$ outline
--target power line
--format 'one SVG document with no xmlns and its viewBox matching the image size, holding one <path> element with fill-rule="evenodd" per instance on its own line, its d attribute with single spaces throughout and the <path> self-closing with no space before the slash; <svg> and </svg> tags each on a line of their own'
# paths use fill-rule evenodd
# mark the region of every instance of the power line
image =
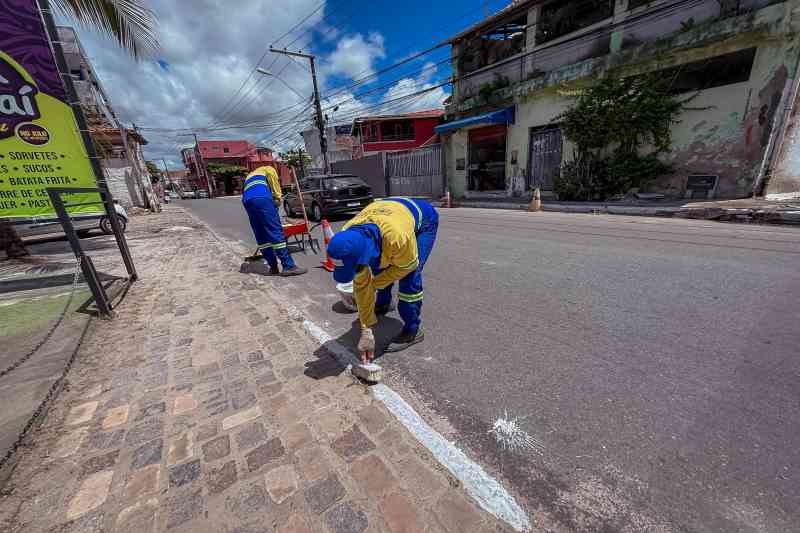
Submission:
<svg viewBox="0 0 800 533">
<path fill-rule="evenodd" d="M 275 47 L 276 44 L 286 37 L 293 31 L 304 23 L 326 5 L 326 1 L 322 1 L 316 8 L 288 30 L 278 38 L 271 43 L 269 47 Z"/>
<path fill-rule="evenodd" d="M 563 41 L 497 62 L 482 69 L 477 70 L 420 91 L 406 95 L 370 106 L 362 107 L 345 115 L 343 119 L 354 114 L 361 114 L 373 108 L 378 108 L 391 102 L 398 101 L 420 94 L 424 94 L 443 86 L 469 78 L 525 58 L 535 54 L 553 54 L 563 52 L 567 43 L 567 48 L 576 46 L 588 40 L 596 39 L 601 33 L 593 32 L 567 41 Z M 643 21 L 661 18 L 671 15 L 676 9 L 697 3 L 703 0 L 681 0 L 654 13 L 650 12 L 638 17 L 615 24 L 610 25 L 604 29 L 604 33 L 610 33 L 621 27 L 631 26 Z M 294 123 L 297 117 L 307 110 L 308 106 L 297 115 L 283 123 L 257 124 L 251 122 L 219 129 L 250 129 L 262 127 L 276 127 L 281 130 Z M 331 105 L 327 109 L 353 101 L 358 100 L 354 97 L 341 102 Z M 366 91 L 357 96 L 362 96 L 375 91 Z"/>
<path fill-rule="evenodd" d="M 328 98 L 349 90 L 363 84 L 368 80 L 373 79 L 380 75 L 417 59 L 448 44 L 445 40 L 427 49 L 412 55 L 392 65 L 383 68 L 369 75 L 354 81 L 349 85 L 334 93 L 327 96 Z"/>
<path fill-rule="evenodd" d="M 227 110 L 231 104 L 241 92 L 244 87 L 249 81 L 252 77 L 258 67 L 266 56 L 269 51 L 268 47 L 262 55 L 256 64 L 245 79 L 237 90 L 228 102 L 223 108 L 224 109 L 220 111 L 220 115 L 227 112 Z M 274 62 L 278 59 L 274 59 L 272 64 L 267 68 L 270 69 L 274 66 Z M 210 127 L 216 123 L 216 119 L 209 124 Z"/>
<path fill-rule="evenodd" d="M 235 115 L 236 111 L 244 106 L 245 109 L 258 99 L 266 90 L 270 86 L 275 82 L 272 78 L 262 85 L 261 90 L 251 96 L 251 94 L 262 78 L 259 78 L 255 85 L 251 87 L 225 115 L 218 118 L 212 126 L 222 125 L 226 121 L 230 119 Z M 281 68 L 277 74 L 279 75 L 288 67 L 288 63 Z M 256 72 L 258 69 L 258 65 L 255 70 Z M 275 61 L 271 64 L 274 65 Z"/>
<path fill-rule="evenodd" d="M 676 10 L 702 2 L 704 0 L 680 0 L 670 5 L 663 7 L 659 10 L 644 13 L 634 19 L 628 19 L 617 23 L 613 23 L 599 31 L 581 35 L 565 41 L 559 41 L 531 51 L 516 55 L 452 79 L 453 82 L 461 81 L 488 71 L 495 70 L 504 65 L 519 61 L 536 54 L 548 54 L 563 53 L 566 49 L 581 45 L 588 41 L 594 40 L 603 35 L 609 35 L 621 28 L 625 28 L 644 21 L 650 22 L 672 15 Z M 355 96 L 328 107 L 324 110 L 356 100 Z M 425 54 L 425 51 L 419 53 Z"/>
<path fill-rule="evenodd" d="M 227 112 L 227 110 L 231 104 L 241 92 L 269 52 L 269 48 L 274 45 L 285 37 L 310 18 L 317 12 L 325 6 L 326 2 L 323 1 L 310 13 L 293 26 L 286 32 L 273 42 L 272 45 L 266 47 L 266 48 L 254 67 L 228 102 L 220 112 L 220 115 Z M 267 68 L 267 70 L 271 70 L 274 66 L 278 59 L 276 56 Z M 208 125 L 212 126 L 216 124 L 216 120 Z"/>
<path fill-rule="evenodd" d="M 237 99 L 240 94 L 268 53 L 268 48 L 262 55 L 256 65 L 251 71 L 241 85 L 219 113 L 217 118 L 207 125 L 206 128 L 212 128 L 218 125 L 224 124 L 226 120 L 232 116 L 236 108 L 241 107 L 242 103 L 253 90 L 255 85 Z M 326 97 L 328 98 L 337 95 L 350 87 L 354 87 L 376 77 L 385 72 L 414 60 L 430 52 L 426 51 L 422 53 L 415 54 L 397 63 L 356 81 L 356 85 L 352 84 L 344 89 Z M 273 45 L 277 43 L 284 38 L 310 18 L 326 4 L 323 2 L 316 7 L 312 12 L 297 23 L 280 37 L 273 42 Z M 269 70 L 273 68 L 278 59 L 277 56 L 266 69 Z M 429 49 L 431 51 L 440 48 L 446 44 L 446 42 Z M 262 87 L 256 98 L 265 92 L 266 87 Z M 473 8 L 459 18 L 459 19 L 475 11 Z M 302 34 L 288 45 L 289 46 L 298 40 Z"/>
<path fill-rule="evenodd" d="M 441 47 L 449 44 L 449 36 L 423 52 L 417 53 L 396 63 L 383 68 L 380 72 L 367 74 L 371 69 L 366 69 L 355 76 L 364 76 L 358 79 L 352 81 L 352 85 L 348 86 L 348 83 L 339 84 L 330 89 L 333 90 L 342 88 L 345 91 L 358 85 L 366 83 L 371 79 L 382 73 L 407 63 L 414 59 Z M 471 9 L 459 16 L 450 20 L 456 21 L 461 20 L 474 13 L 483 10 L 483 4 L 479 6 Z M 404 48 L 406 51 L 415 49 L 417 45 Z M 436 38 L 440 32 L 436 32 L 430 35 Z M 504 3 L 506 0 L 499 0 Z M 490 4 L 495 2 L 488 2 Z"/>
<path fill-rule="evenodd" d="M 643 21 L 649 22 L 670 16 L 676 10 L 702 2 L 702 0 L 681 0 L 654 12 L 646 13 L 638 17 L 610 25 L 601 31 L 576 37 L 567 41 L 560 41 L 551 45 L 496 62 L 484 68 L 466 74 L 410 95 L 405 95 L 393 100 L 383 102 L 377 106 L 396 100 L 400 100 L 418 94 L 423 94 L 452 83 L 458 82 L 522 59 L 535 54 L 553 54 L 563 52 L 565 48 L 577 46 L 587 41 L 596 39 L 598 35 L 609 34 L 618 29 L 628 27 Z M 342 102 L 337 103 L 337 105 L 351 101 L 355 101 L 355 97 Z M 356 113 L 362 113 L 370 108 L 362 108 Z"/>
</svg>

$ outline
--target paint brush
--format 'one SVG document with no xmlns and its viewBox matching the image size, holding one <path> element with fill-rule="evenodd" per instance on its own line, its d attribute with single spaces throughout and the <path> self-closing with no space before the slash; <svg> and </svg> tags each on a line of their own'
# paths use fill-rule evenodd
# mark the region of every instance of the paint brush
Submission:
<svg viewBox="0 0 800 533">
<path fill-rule="evenodd" d="M 351 371 L 353 375 L 370 383 L 376 383 L 381 381 L 382 377 L 382 367 L 374 363 L 361 363 L 352 366 Z"/>
</svg>

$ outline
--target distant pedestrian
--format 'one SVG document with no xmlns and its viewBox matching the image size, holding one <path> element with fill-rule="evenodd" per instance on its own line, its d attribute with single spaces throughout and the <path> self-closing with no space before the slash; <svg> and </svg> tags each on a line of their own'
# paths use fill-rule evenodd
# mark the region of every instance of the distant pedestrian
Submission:
<svg viewBox="0 0 800 533">
<path fill-rule="evenodd" d="M 264 259 L 264 263 L 256 263 L 250 266 L 250 271 L 264 275 L 296 276 L 307 273 L 307 269 L 296 266 L 288 250 L 278 209 L 281 203 L 282 194 L 279 177 L 275 169 L 270 166 L 262 166 L 250 173 L 245 179 L 243 188 L 242 201 L 246 211 L 260 251 Z M 282 264 L 283 272 L 279 272 L 278 261 Z"/>
</svg>

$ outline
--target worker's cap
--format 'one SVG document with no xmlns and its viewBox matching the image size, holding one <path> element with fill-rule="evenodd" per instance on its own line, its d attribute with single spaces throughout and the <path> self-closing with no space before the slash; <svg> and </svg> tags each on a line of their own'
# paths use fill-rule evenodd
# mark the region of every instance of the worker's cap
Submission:
<svg viewBox="0 0 800 533">
<path fill-rule="evenodd" d="M 346 230 L 336 234 L 331 240 L 327 248 L 328 255 L 334 263 L 335 267 L 333 274 L 334 280 L 339 283 L 348 283 L 353 281 L 359 266 L 369 264 L 371 257 L 368 240 L 364 235 L 359 232 L 350 230 Z"/>
</svg>

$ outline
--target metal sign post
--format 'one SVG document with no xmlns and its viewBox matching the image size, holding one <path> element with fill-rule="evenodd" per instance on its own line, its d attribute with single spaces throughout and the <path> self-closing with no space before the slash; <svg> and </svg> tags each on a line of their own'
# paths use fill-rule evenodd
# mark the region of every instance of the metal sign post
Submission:
<svg viewBox="0 0 800 533">
<path fill-rule="evenodd" d="M 82 271 L 84 278 L 90 289 L 99 311 L 103 316 L 112 317 L 112 311 L 108 296 L 100 280 L 91 258 L 84 253 L 70 216 L 66 207 L 76 207 L 76 205 L 66 205 L 60 195 L 66 193 L 82 193 L 99 191 L 99 189 L 58 189 L 48 188 L 48 194 L 52 204 L 64 229 L 66 235 Z"/>
<path fill-rule="evenodd" d="M 57 30 L 48 0 L 38 0 L 41 14 L 60 76 L 81 135 L 86 153 L 91 164 L 103 203 L 131 281 L 135 281 L 138 276 L 117 216 L 112 197 L 107 185 L 101 165 L 88 129 L 88 125 L 82 111 L 80 102 L 73 84 L 72 77 L 67 67 L 63 52 L 58 36 Z M 74 192 L 76 189 L 47 189 L 52 200 L 53 196 L 49 191 Z M 87 189 L 86 191 L 96 191 L 96 189 Z M 64 219 L 59 216 L 64 224 Z"/>
</svg>

